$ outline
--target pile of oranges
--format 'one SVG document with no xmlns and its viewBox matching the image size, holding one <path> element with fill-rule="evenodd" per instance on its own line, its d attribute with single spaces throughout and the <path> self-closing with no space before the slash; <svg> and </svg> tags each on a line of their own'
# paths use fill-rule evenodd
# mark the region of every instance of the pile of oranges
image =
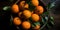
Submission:
<svg viewBox="0 0 60 30">
<path fill-rule="evenodd" d="M 37 0 L 31 0 L 31 4 L 36 7 L 35 8 L 33 11 L 30 11 L 29 7 L 30 7 L 28 3 L 25 2 L 27 1 L 21 1 L 17 4 L 13 4 L 11 8 L 12 8 L 13 18 L 13 24 L 17 26 L 22 26 L 23 29 L 28 30 L 31 28 L 37 30 L 35 29 L 39 30 L 40 29 L 40 25 L 39 24 L 35 24 L 37 25 L 33 28 L 32 27 L 32 23 L 36 22 L 40 22 L 41 18 L 41 16 L 39 15 L 43 14 L 44 10 L 43 6 L 39 5 L 39 1 Z M 30 20 L 31 17 L 32 20 Z"/>
</svg>

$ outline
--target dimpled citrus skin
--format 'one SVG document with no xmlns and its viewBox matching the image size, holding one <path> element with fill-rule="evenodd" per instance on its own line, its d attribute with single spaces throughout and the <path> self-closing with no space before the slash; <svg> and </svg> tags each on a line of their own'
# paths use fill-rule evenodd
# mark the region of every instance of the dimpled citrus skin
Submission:
<svg viewBox="0 0 60 30">
<path fill-rule="evenodd" d="M 22 24 L 23 28 L 25 29 L 29 29 L 31 27 L 30 22 L 26 21 L 25 20 Z"/>
<path fill-rule="evenodd" d="M 15 4 L 12 6 L 12 10 L 14 13 L 18 13 L 19 12 L 19 8 L 17 4 Z"/>
<path fill-rule="evenodd" d="M 32 14 L 32 17 L 33 21 L 39 21 L 39 16 L 36 14 Z"/>
<path fill-rule="evenodd" d="M 21 23 L 21 21 L 19 17 L 15 17 L 13 20 L 13 23 L 16 25 L 20 25 Z"/>
<path fill-rule="evenodd" d="M 37 6 L 36 8 L 38 12 L 39 10 L 39 14 L 42 14 L 44 10 L 45 9 L 41 6 Z"/>
<path fill-rule="evenodd" d="M 38 6 L 39 4 L 38 0 L 33 0 L 31 1 L 34 6 Z"/>
<path fill-rule="evenodd" d="M 24 9 L 23 14 L 26 18 L 30 18 L 31 16 L 31 12 L 29 10 L 25 10 Z"/>
</svg>

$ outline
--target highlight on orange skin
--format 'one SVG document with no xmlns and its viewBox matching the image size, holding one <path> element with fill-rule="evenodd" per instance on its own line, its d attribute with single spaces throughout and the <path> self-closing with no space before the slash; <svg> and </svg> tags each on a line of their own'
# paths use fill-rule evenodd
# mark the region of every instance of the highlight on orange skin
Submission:
<svg viewBox="0 0 60 30">
<path fill-rule="evenodd" d="M 30 18 L 32 13 L 28 10 L 24 10 L 23 13 L 23 14 L 26 18 Z"/>
<path fill-rule="evenodd" d="M 39 5 L 39 1 L 37 0 L 31 0 L 31 1 L 34 6 L 38 6 Z"/>
<path fill-rule="evenodd" d="M 39 16 L 36 14 L 32 14 L 32 16 L 31 16 L 34 22 L 35 20 L 35 22 L 39 21 Z"/>
<path fill-rule="evenodd" d="M 21 23 L 21 21 L 19 17 L 15 17 L 13 20 L 13 23 L 16 25 L 20 25 Z"/>
<path fill-rule="evenodd" d="M 25 20 L 22 24 L 22 27 L 25 29 L 29 29 L 31 26 L 30 22 L 26 21 Z"/>
<path fill-rule="evenodd" d="M 17 4 L 14 4 L 12 7 L 12 12 L 17 13 L 19 12 L 19 8 Z"/>
<path fill-rule="evenodd" d="M 37 13 L 42 14 L 44 12 L 44 8 L 42 6 L 38 6 L 36 7 L 37 11 L 40 11 Z"/>
</svg>

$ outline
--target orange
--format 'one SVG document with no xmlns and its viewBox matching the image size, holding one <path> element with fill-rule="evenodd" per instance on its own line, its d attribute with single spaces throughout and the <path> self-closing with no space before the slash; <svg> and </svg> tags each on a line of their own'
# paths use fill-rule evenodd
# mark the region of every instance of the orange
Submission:
<svg viewBox="0 0 60 30">
<path fill-rule="evenodd" d="M 25 1 L 21 1 L 20 4 L 20 9 L 24 7 Z"/>
<path fill-rule="evenodd" d="M 22 24 L 22 25 L 24 29 L 29 29 L 31 26 L 30 22 L 26 21 L 25 20 Z"/>
<path fill-rule="evenodd" d="M 12 7 L 12 12 L 17 13 L 19 12 L 19 8 L 17 4 L 14 4 Z"/>
<path fill-rule="evenodd" d="M 31 12 L 29 10 L 25 10 L 24 9 L 23 14 L 26 18 L 30 18 L 31 16 Z"/>
<path fill-rule="evenodd" d="M 32 14 L 32 17 L 33 21 L 36 21 L 34 22 L 39 21 L 39 16 L 36 14 Z"/>
<path fill-rule="evenodd" d="M 37 26 L 33 28 L 35 29 L 40 29 L 40 25 L 36 25 Z"/>
<path fill-rule="evenodd" d="M 13 20 L 13 23 L 16 25 L 20 25 L 21 23 L 21 21 L 19 17 L 15 17 Z"/>
<path fill-rule="evenodd" d="M 41 6 L 37 6 L 36 8 L 39 14 L 42 14 L 44 10 L 45 9 Z"/>
<path fill-rule="evenodd" d="M 27 4 L 25 4 L 24 8 L 29 8 L 29 5 Z"/>
<path fill-rule="evenodd" d="M 39 1 L 37 0 L 33 0 L 31 1 L 34 6 L 38 6 L 39 5 Z"/>
</svg>

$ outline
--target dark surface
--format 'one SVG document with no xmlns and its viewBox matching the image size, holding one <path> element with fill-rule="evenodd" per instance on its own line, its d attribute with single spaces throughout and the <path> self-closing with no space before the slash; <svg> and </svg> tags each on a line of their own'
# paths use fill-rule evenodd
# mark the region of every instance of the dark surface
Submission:
<svg viewBox="0 0 60 30">
<path fill-rule="evenodd" d="M 6 29 L 6 30 L 10 30 L 10 28 L 11 26 L 9 25 L 9 23 L 6 22 L 9 22 L 9 18 L 6 18 L 8 16 L 9 17 L 10 16 L 10 13 L 8 13 L 4 11 L 4 13 L 2 12 L 2 7 L 6 5 L 10 5 L 10 4 L 8 4 L 8 1 L 6 0 L 6 1 L 3 0 L 3 1 L 0 0 L 0 12 L 2 12 L 2 14 L 0 13 L 0 19 L 2 20 L 0 22 L 1 22 L 1 28 Z M 50 11 L 50 15 L 54 17 L 54 22 L 55 22 L 55 24 L 54 27 L 50 28 L 50 30 L 60 30 L 60 1 L 56 1 L 56 5 L 55 6 L 57 6 L 52 11 Z M 51 0 L 47 0 L 43 3 L 48 4 L 48 2 L 50 2 Z M 14 29 L 16 30 L 15 28 L 12 27 L 11 29 L 13 28 Z M 5 16 L 4 14 L 6 14 Z M 44 30 L 46 30 L 45 28 Z M 8 15 L 9 15 L 9 16 Z"/>
<path fill-rule="evenodd" d="M 54 23 L 55 23 L 54 27 L 50 28 L 50 30 L 60 30 L 60 0 L 48 0 L 44 2 L 47 4 L 49 4 L 46 2 L 51 2 L 55 1 L 55 5 L 53 9 L 50 11 L 50 15 L 54 17 Z"/>
</svg>

